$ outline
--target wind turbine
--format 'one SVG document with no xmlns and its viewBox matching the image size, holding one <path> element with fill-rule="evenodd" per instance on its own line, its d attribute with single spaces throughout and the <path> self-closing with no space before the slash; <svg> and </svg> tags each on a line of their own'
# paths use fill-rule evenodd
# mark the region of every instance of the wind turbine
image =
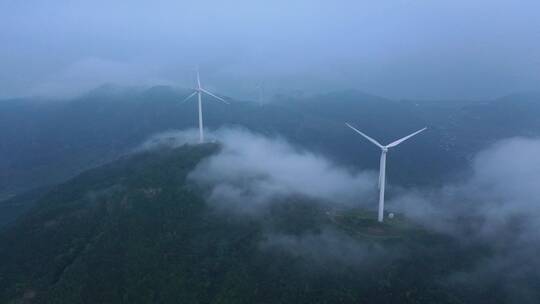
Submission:
<svg viewBox="0 0 540 304">
<path fill-rule="evenodd" d="M 217 96 L 214 94 L 203 88 L 201 85 L 200 77 L 198 68 L 196 69 L 197 85 L 195 89 L 194 87 L 194 92 L 185 98 L 182 102 L 184 102 L 188 100 L 192 97 L 196 95 L 197 95 L 198 99 L 198 106 L 199 128 L 199 142 L 202 143 L 204 142 L 203 124 L 202 107 L 202 97 L 203 93 L 215 98 L 216 99 L 226 104 L 230 104 L 228 102 L 222 98 Z"/>
<path fill-rule="evenodd" d="M 357 129 L 348 123 L 346 123 L 347 126 L 380 148 L 381 150 L 380 166 L 379 181 L 378 188 L 379 186 L 379 196 L 378 219 L 379 222 L 383 222 L 384 214 L 384 198 L 385 194 L 386 166 L 386 156 L 388 149 L 396 146 L 400 144 L 410 138 L 414 136 L 427 129 L 427 127 L 424 128 L 384 146 L 372 138 Z"/>
<path fill-rule="evenodd" d="M 263 102 L 263 83 L 262 81 L 258 83 L 256 87 L 258 96 L 257 99 L 259 106 L 262 106 Z"/>
</svg>

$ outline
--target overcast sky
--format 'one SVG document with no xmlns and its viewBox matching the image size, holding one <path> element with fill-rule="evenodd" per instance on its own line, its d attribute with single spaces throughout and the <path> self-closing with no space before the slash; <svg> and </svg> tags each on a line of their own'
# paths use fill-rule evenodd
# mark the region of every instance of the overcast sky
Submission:
<svg viewBox="0 0 540 304">
<path fill-rule="evenodd" d="M 422 0 L 320 1 L 316 0 L 230 1 L 155 1 L 74 1 L 0 0 L 0 97 L 28 95 L 59 95 L 75 94 L 103 83 L 115 83 L 126 85 L 171 84 L 188 87 L 191 83 L 191 69 L 198 63 L 208 85 L 225 95 L 248 94 L 261 81 L 269 89 L 315 92 L 352 88 L 392 98 L 448 99 L 458 98 L 484 99 L 519 91 L 539 89 L 540 80 L 540 0 Z"/>
</svg>

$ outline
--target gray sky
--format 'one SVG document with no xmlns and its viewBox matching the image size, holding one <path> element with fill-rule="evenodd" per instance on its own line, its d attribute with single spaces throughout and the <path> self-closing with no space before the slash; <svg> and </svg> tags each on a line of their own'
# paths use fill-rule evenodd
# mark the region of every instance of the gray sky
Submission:
<svg viewBox="0 0 540 304">
<path fill-rule="evenodd" d="M 1 0 L 0 5 L 0 97 L 28 95 L 46 95 L 59 96 L 75 94 L 103 83 L 116 83 L 126 85 L 172 84 L 186 86 L 191 85 L 191 69 L 198 63 L 208 85 L 223 94 L 248 96 L 262 80 L 268 89 L 299 90 L 314 92 L 351 88 L 393 98 L 449 99 L 454 98 L 476 99 L 493 97 L 517 91 L 538 89 L 540 78 L 540 2 L 536 0 L 426 0 L 319 1 L 315 0 L 231 1 L 137 1 L 73 1 Z"/>
</svg>

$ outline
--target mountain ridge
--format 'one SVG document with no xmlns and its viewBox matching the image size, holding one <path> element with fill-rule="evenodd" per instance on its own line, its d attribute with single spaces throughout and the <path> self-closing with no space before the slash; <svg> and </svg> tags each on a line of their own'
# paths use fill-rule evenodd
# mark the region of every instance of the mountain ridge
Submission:
<svg viewBox="0 0 540 304">
<path fill-rule="evenodd" d="M 48 191 L 35 206 L 9 227 L 0 232 L 0 301 L 17 303 L 109 303 L 114 302 L 145 303 L 175 303 L 179 300 L 204 303 L 274 303 L 278 302 L 311 303 L 355 303 L 359 301 L 413 303 L 422 302 L 455 303 L 454 287 L 443 279 L 455 270 L 468 269 L 471 262 L 459 259 L 470 250 L 448 237 L 431 233 L 411 225 L 399 217 L 382 225 L 377 223 L 372 215 L 361 210 L 329 212 L 330 205 L 300 197 L 288 197 L 276 202 L 258 217 L 238 216 L 212 208 L 206 200 L 204 190 L 186 179 L 196 165 L 220 149 L 216 143 L 142 152 L 85 172 L 67 182 Z M 373 271 L 378 263 L 384 268 Z M 444 259 L 446 263 L 437 263 L 437 259 Z"/>
<path fill-rule="evenodd" d="M 316 152 L 343 166 L 364 169 L 375 169 L 378 155 L 372 146 L 343 126 L 346 120 L 382 142 L 388 142 L 425 126 L 429 127 L 427 132 L 415 140 L 415 146 L 405 145 L 390 156 L 394 165 L 390 166 L 388 175 L 392 183 L 403 185 L 411 184 L 420 185 L 441 183 L 460 175 L 468 169 L 470 156 L 498 140 L 513 136 L 540 136 L 540 107 L 534 102 L 506 102 L 475 103 L 449 108 L 445 105 L 419 104 L 390 100 L 352 90 L 301 98 L 293 97 L 260 106 L 255 103 L 235 101 L 229 106 L 209 101 L 204 103 L 205 126 L 211 129 L 230 126 L 243 126 L 261 134 L 282 136 L 302 148 Z M 5 198 L 39 187 L 54 185 L 82 171 L 115 159 L 129 151 L 154 134 L 166 131 L 190 128 L 197 126 L 195 102 L 180 102 L 188 92 L 168 86 L 158 86 L 134 91 L 118 89 L 122 94 L 109 97 L 90 95 L 68 101 L 31 103 L 27 105 L 20 102 L 6 104 L 0 101 L 0 181 L 0 197 Z M 405 174 L 423 166 L 428 170 L 421 174 Z M 511 115 L 523 117 L 519 120 L 508 120 Z"/>
</svg>

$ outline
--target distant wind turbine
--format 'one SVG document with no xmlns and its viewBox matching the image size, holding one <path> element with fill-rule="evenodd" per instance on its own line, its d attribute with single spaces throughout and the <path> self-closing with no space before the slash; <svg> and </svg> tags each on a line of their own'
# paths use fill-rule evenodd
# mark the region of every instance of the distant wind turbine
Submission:
<svg viewBox="0 0 540 304">
<path fill-rule="evenodd" d="M 258 95 L 258 102 L 259 106 L 262 106 L 263 102 L 263 83 L 262 81 L 258 83 L 256 87 Z"/>
<path fill-rule="evenodd" d="M 357 129 L 348 123 L 346 123 L 347 126 L 380 148 L 382 152 L 380 160 L 379 187 L 379 197 L 378 220 L 379 222 L 383 222 L 384 214 L 384 199 L 385 195 L 386 165 L 386 156 L 388 149 L 396 146 L 400 144 L 410 138 L 414 136 L 427 129 L 426 127 L 411 134 L 395 141 L 385 146 L 384 146 L 375 140 Z"/>
<path fill-rule="evenodd" d="M 216 99 L 226 104 L 230 104 L 228 102 L 222 98 L 217 96 L 214 94 L 203 88 L 201 85 L 200 77 L 198 68 L 197 67 L 196 73 L 197 81 L 197 85 L 195 89 L 194 87 L 194 92 L 185 98 L 182 102 L 184 102 L 188 100 L 192 97 L 196 95 L 198 96 L 198 106 L 199 128 L 199 142 L 202 143 L 204 142 L 203 124 L 202 107 L 202 95 L 203 93 L 215 98 Z"/>
</svg>

